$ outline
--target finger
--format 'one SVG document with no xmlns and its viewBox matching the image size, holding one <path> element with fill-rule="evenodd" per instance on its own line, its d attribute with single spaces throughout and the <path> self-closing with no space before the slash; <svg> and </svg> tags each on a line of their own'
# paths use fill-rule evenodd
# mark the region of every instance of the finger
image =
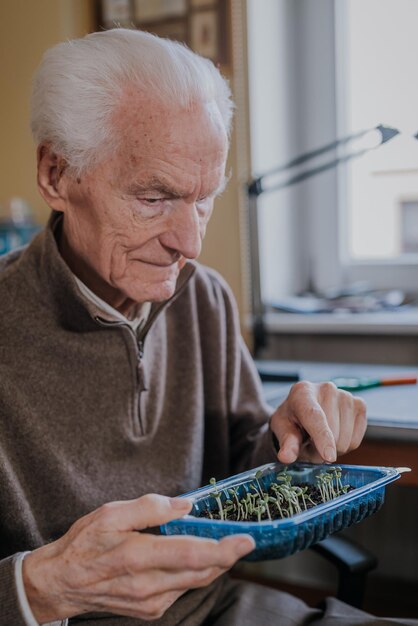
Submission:
<svg viewBox="0 0 418 626">
<path fill-rule="evenodd" d="M 298 460 L 311 463 L 318 464 L 323 464 L 324 460 L 315 448 L 310 439 L 301 449 Z"/>
<path fill-rule="evenodd" d="M 150 569 L 173 570 L 171 571 L 188 570 L 197 571 L 211 567 L 220 567 L 228 570 L 236 561 L 255 549 L 255 543 L 250 535 L 232 535 L 224 538 L 219 541 L 191 536 L 158 536 L 142 534 L 132 534 L 129 538 L 104 555 L 103 560 L 103 566 L 106 571 L 113 571 L 113 576 L 121 575 L 125 572 L 136 573 Z"/>
<path fill-rule="evenodd" d="M 300 393 L 294 398 L 293 405 L 293 411 L 295 419 L 302 429 L 306 431 L 311 439 L 316 449 L 323 459 L 328 462 L 334 462 L 336 459 L 336 447 L 334 437 L 325 414 L 316 398 L 315 389 L 312 385 L 305 385 L 300 387 Z"/>
<path fill-rule="evenodd" d="M 190 589 L 207 586 L 218 577 L 227 571 L 227 568 L 211 567 L 206 569 L 196 570 L 169 571 L 161 570 L 148 570 L 135 575 L 129 574 L 110 580 L 106 580 L 96 587 L 97 593 L 97 598 L 110 597 L 117 601 L 123 601 L 126 606 L 134 605 L 138 601 L 143 603 L 151 598 L 172 592 L 183 592 Z"/>
<path fill-rule="evenodd" d="M 151 597 L 140 605 L 140 613 L 137 612 L 137 608 L 131 615 L 133 617 L 139 617 L 147 621 L 151 620 L 153 621 L 163 616 L 164 614 L 177 599 L 185 593 L 184 590 L 179 591 L 170 591 L 161 595 Z"/>
<path fill-rule="evenodd" d="M 336 439 L 337 443 L 337 453 L 340 455 L 347 453 L 351 449 L 353 434 L 353 430 L 355 426 L 356 416 L 356 410 L 353 396 L 349 393 L 344 391 L 340 391 L 339 396 L 339 414 L 340 418 L 339 435 Z"/>
<path fill-rule="evenodd" d="M 151 527 L 161 525 L 178 518 L 188 513 L 192 506 L 192 501 L 185 498 L 171 498 L 155 494 L 149 494 L 133 500 L 107 503 L 94 512 L 94 522 L 100 529 L 108 531 L 113 530 L 123 531 L 142 530 Z"/>
<path fill-rule="evenodd" d="M 87 607 L 87 612 L 93 611 L 108 612 L 148 621 L 160 618 L 177 599 L 185 593 L 186 589 L 178 590 L 171 590 L 167 592 L 152 595 L 142 600 L 142 593 L 136 593 L 131 589 L 127 592 L 124 587 L 128 584 L 128 580 L 123 581 L 123 586 L 119 581 L 111 581 L 106 587 L 103 583 L 101 591 L 93 596 L 89 595 Z"/>
<path fill-rule="evenodd" d="M 213 544 L 217 544 L 219 548 L 219 561 L 223 564 L 204 568 L 200 558 L 185 559 L 182 567 L 178 564 L 169 564 L 179 569 L 147 569 L 137 572 L 131 570 L 125 575 L 105 579 L 96 585 L 94 601 L 99 605 L 109 606 L 113 609 L 116 607 L 125 613 L 126 609 L 134 608 L 139 601 L 144 608 L 144 603 L 153 598 L 157 599 L 166 593 L 175 592 L 183 593 L 188 589 L 206 586 L 233 566 L 237 559 L 247 553 L 249 547 L 253 548 L 255 544 L 251 537 L 244 535 L 224 537 L 220 542 L 201 540 L 191 537 L 190 539 L 197 539 L 194 543 L 202 546 L 206 543 L 210 544 L 213 553 Z M 172 537 L 162 537 L 169 540 L 165 543 L 175 543 L 169 541 Z"/>
<path fill-rule="evenodd" d="M 326 416 L 328 424 L 336 442 L 338 441 L 340 433 L 340 427 L 341 417 L 340 404 L 341 394 L 345 392 L 340 392 L 334 384 L 330 382 L 327 382 L 318 384 L 318 396 L 319 404 Z"/>
<path fill-rule="evenodd" d="M 153 596 L 143 603 L 141 603 L 141 613 L 133 615 L 135 617 L 139 617 L 147 621 L 151 620 L 153 621 L 162 617 L 164 614 L 185 591 L 171 591 L 161 595 Z"/>
<path fill-rule="evenodd" d="M 354 424 L 350 449 L 351 450 L 358 448 L 366 432 L 367 426 L 367 409 L 365 401 L 359 397 L 353 397 L 354 401 L 356 419 Z"/>
<path fill-rule="evenodd" d="M 306 416 L 304 427 L 310 436 L 313 444 L 323 460 L 334 463 L 337 457 L 336 444 L 333 434 L 328 424 L 325 414 L 318 404 L 317 408 L 313 408 L 311 413 Z"/>
<path fill-rule="evenodd" d="M 278 440 L 279 444 L 278 458 L 281 463 L 288 464 L 293 463 L 299 457 L 301 448 L 304 438 L 304 434 L 298 426 L 289 420 L 284 420 L 275 427 L 274 432 Z"/>
</svg>

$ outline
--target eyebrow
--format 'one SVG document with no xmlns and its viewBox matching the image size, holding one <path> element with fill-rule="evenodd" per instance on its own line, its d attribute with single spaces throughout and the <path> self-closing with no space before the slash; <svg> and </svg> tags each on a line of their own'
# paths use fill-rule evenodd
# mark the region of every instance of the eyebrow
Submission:
<svg viewBox="0 0 418 626">
<path fill-rule="evenodd" d="M 153 191 L 157 192 L 175 199 L 185 197 L 190 194 L 190 190 L 177 188 L 165 183 L 160 179 L 154 178 L 144 182 L 135 182 L 128 187 L 128 193 L 132 195 L 142 194 L 146 192 Z M 212 192 L 206 195 L 209 196 L 217 196 L 223 192 L 228 182 L 230 177 L 224 175 L 222 180 L 218 187 Z"/>
</svg>

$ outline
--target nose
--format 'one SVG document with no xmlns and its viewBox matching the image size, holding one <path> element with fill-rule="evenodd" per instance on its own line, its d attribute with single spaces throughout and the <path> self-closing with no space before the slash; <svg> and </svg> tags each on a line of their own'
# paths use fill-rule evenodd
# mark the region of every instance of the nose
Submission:
<svg viewBox="0 0 418 626">
<path fill-rule="evenodd" d="M 161 241 L 164 245 L 176 251 L 186 258 L 190 259 L 194 259 L 198 257 L 201 251 L 202 243 L 202 236 L 201 225 L 198 213 L 195 204 L 192 202 L 181 201 L 177 206 L 171 217 L 171 222 Z"/>
</svg>

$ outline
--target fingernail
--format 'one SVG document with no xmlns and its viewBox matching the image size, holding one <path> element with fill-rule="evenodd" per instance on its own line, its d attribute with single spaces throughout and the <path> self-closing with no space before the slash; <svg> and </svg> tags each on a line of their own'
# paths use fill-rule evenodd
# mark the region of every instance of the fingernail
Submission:
<svg viewBox="0 0 418 626">
<path fill-rule="evenodd" d="M 324 457 L 326 461 L 330 462 L 334 462 L 336 459 L 336 454 L 335 449 L 331 446 L 327 446 L 324 451 Z"/>
<path fill-rule="evenodd" d="M 171 500 L 171 504 L 172 508 L 180 510 L 189 510 L 192 506 L 192 501 L 188 499 L 184 498 L 172 498 Z"/>
</svg>

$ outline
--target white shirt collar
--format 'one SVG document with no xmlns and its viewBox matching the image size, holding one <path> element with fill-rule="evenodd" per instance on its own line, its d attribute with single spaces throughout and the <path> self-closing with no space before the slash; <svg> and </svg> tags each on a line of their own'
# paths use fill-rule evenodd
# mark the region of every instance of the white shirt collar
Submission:
<svg viewBox="0 0 418 626">
<path fill-rule="evenodd" d="M 98 296 L 85 285 L 78 277 L 73 274 L 76 283 L 81 293 L 87 300 L 93 304 L 100 310 L 113 320 L 129 325 L 132 329 L 135 332 L 146 323 L 151 309 L 151 302 L 146 302 L 141 305 L 139 305 L 134 319 L 129 319 Z"/>
</svg>

